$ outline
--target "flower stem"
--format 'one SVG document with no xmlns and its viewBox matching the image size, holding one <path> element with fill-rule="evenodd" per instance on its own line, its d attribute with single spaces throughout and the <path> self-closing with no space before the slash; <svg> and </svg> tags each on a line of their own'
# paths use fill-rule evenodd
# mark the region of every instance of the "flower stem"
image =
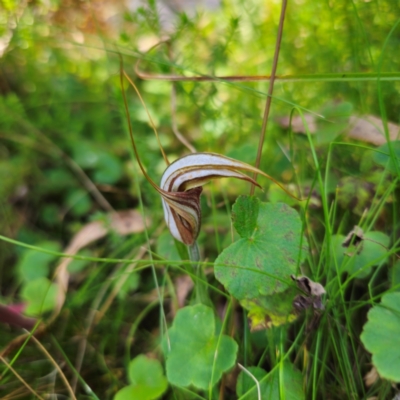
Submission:
<svg viewBox="0 0 400 400">
<path fill-rule="evenodd" d="M 207 283 L 206 277 L 200 263 L 200 254 L 198 245 L 196 240 L 193 244 L 188 246 L 189 257 L 191 261 L 196 263 L 195 268 L 196 277 L 195 288 L 195 304 L 199 303 L 209 305 L 211 302 L 208 293 Z"/>
</svg>

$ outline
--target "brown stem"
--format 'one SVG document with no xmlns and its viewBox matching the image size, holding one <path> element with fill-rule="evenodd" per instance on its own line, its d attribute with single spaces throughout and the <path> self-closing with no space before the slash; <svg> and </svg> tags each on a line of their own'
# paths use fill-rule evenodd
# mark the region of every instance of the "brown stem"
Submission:
<svg viewBox="0 0 400 400">
<path fill-rule="evenodd" d="M 266 104 L 264 112 L 263 122 L 261 132 L 255 165 L 256 168 L 259 168 L 261 157 L 262 149 L 265 138 L 266 131 L 270 109 L 276 73 L 281 42 L 283 32 L 283 28 L 287 3 L 287 0 L 282 0 L 282 5 L 277 36 L 275 49 L 270 81 L 267 96 Z M 254 184 L 251 184 L 250 195 L 254 195 L 255 186 Z M 257 178 L 257 173 L 254 173 L 253 178 L 255 181 Z"/>
</svg>

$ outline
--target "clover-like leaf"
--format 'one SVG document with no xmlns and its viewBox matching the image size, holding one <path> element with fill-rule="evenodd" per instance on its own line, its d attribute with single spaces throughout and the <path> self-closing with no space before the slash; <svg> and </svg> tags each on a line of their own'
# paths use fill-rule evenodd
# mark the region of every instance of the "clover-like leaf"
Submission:
<svg viewBox="0 0 400 400">
<path fill-rule="evenodd" d="M 382 298 L 381 303 L 373 307 L 368 313 L 368 322 L 365 324 L 361 339 L 366 349 L 372 353 L 372 361 L 379 373 L 383 378 L 397 382 L 400 382 L 400 349 L 399 345 L 400 331 L 400 292 L 386 293 Z"/>
<path fill-rule="evenodd" d="M 335 254 L 336 262 L 339 267 L 341 272 L 347 272 L 351 274 L 357 273 L 357 278 L 365 278 L 370 274 L 373 266 L 382 264 L 386 261 L 387 257 L 385 257 L 390 240 L 388 236 L 381 232 L 377 231 L 372 231 L 363 234 L 363 238 L 362 243 L 356 245 L 358 246 L 343 247 L 343 243 L 346 238 L 342 235 L 336 235 L 332 236 L 332 243 Z M 331 268 L 335 268 L 335 261 L 333 257 L 331 263 Z"/>
<path fill-rule="evenodd" d="M 240 196 L 234 205 L 232 212 L 235 227 L 242 238 L 232 244 L 221 253 L 215 262 L 215 274 L 217 278 L 233 296 L 240 300 L 251 300 L 285 291 L 290 286 L 284 282 L 290 279 L 290 274 L 296 274 L 298 263 L 304 258 L 307 245 L 304 239 L 302 245 L 304 249 L 300 249 L 301 241 L 301 223 L 298 213 L 293 209 L 282 203 L 273 204 L 263 203 L 257 199 L 246 196 Z M 253 221 L 253 215 L 256 209 L 255 203 L 258 203 L 258 213 L 255 228 L 251 229 L 249 224 L 243 221 Z"/>
<path fill-rule="evenodd" d="M 56 299 L 58 288 L 57 284 L 54 284 L 46 278 L 42 277 L 31 281 L 24 285 L 21 292 L 21 296 L 28 304 L 25 313 L 32 316 L 37 316 L 51 310 L 55 307 L 56 303 Z"/>
<path fill-rule="evenodd" d="M 285 399 L 290 400 L 301 400 L 305 398 L 305 395 L 302 386 L 303 378 L 301 373 L 295 369 L 293 365 L 288 362 L 284 362 L 282 365 L 275 368 L 271 374 L 267 377 L 267 373 L 264 369 L 257 367 L 249 367 L 247 369 L 259 383 L 260 387 L 260 392 L 262 400 L 274 400 L 280 398 L 280 386 L 284 387 L 285 393 Z M 237 396 L 242 400 L 258 400 L 258 391 L 254 379 L 243 370 L 238 377 L 236 389 Z M 283 382 L 279 381 L 283 378 Z"/>
<path fill-rule="evenodd" d="M 49 272 L 49 264 L 58 256 L 52 255 L 54 254 L 43 253 L 33 249 L 29 249 L 24 252 L 21 258 L 18 263 L 17 268 L 23 280 L 28 282 L 38 278 L 47 276 Z M 60 250 L 60 245 L 56 242 L 47 241 L 45 242 L 41 242 L 36 246 L 55 252 Z"/>
<path fill-rule="evenodd" d="M 140 355 L 132 360 L 129 365 L 128 373 L 130 385 L 118 391 L 113 400 L 151 400 L 159 398 L 166 390 L 168 386 L 167 380 L 164 375 L 162 365 L 158 360 L 149 358 L 143 355 Z"/>
<path fill-rule="evenodd" d="M 170 350 L 167 354 L 166 370 L 168 380 L 171 384 L 182 387 L 186 387 L 192 385 L 200 389 L 206 390 L 211 386 L 215 385 L 220 379 L 223 373 L 233 367 L 236 357 L 238 347 L 235 341 L 231 338 L 225 335 L 219 335 L 215 333 L 216 325 L 215 317 L 212 309 L 202 304 L 183 308 L 178 311 L 172 326 L 168 332 Z"/>
</svg>

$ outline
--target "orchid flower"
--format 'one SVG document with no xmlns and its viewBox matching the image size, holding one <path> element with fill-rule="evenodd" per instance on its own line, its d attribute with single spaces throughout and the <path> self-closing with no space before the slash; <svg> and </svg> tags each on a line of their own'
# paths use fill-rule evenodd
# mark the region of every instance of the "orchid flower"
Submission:
<svg viewBox="0 0 400 400">
<path fill-rule="evenodd" d="M 129 115 L 126 97 L 123 87 L 123 75 L 129 80 L 146 110 L 148 112 L 137 88 L 130 78 L 123 70 L 121 64 L 121 85 L 128 122 L 131 141 L 139 166 L 145 177 L 157 192 L 161 195 L 166 223 L 173 237 L 179 241 L 189 246 L 194 245 L 200 230 L 201 222 L 201 216 L 200 197 L 203 185 L 213 179 L 231 177 L 248 181 L 255 185 L 260 186 L 254 179 L 240 171 L 251 172 L 265 176 L 277 184 L 291 196 L 294 197 L 274 179 L 262 171 L 246 163 L 213 153 L 193 153 L 182 157 L 170 164 L 160 145 L 163 156 L 168 166 L 164 172 L 159 186 L 150 178 L 141 162 L 133 136 L 133 132 Z M 150 115 L 148 113 L 150 122 L 158 140 L 158 135 Z"/>
<path fill-rule="evenodd" d="M 202 192 L 202 185 L 215 178 L 232 177 L 248 181 L 258 186 L 258 183 L 248 176 L 239 171 L 245 171 L 254 172 L 265 175 L 263 172 L 247 164 L 218 154 L 210 153 L 194 153 L 180 158 L 168 166 L 163 175 L 161 181 L 161 188 L 157 191 L 161 194 L 164 211 L 165 221 L 173 237 L 179 241 L 187 245 L 192 245 L 198 236 L 201 224 L 201 219 L 200 196 Z"/>
</svg>

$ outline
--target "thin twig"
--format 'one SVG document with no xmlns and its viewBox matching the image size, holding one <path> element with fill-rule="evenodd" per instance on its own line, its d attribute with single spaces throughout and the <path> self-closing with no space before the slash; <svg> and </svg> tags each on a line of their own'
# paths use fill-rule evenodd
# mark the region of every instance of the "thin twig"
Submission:
<svg viewBox="0 0 400 400">
<path fill-rule="evenodd" d="M 28 385 L 28 384 L 16 371 L 2 356 L 0 356 L 0 360 L 6 365 L 8 369 L 10 369 L 20 382 L 35 396 L 39 399 L 42 400 L 44 400 L 35 390 Z"/>
<path fill-rule="evenodd" d="M 70 395 L 73 400 L 77 400 L 76 399 L 75 395 L 69 383 L 64 374 L 59 366 L 50 354 L 41 343 L 37 340 L 35 336 L 31 336 L 31 338 L 36 344 L 39 348 L 46 356 L 57 370 L 67 389 L 70 394 Z"/>
<path fill-rule="evenodd" d="M 276 73 L 283 30 L 286 8 L 287 4 L 287 0 L 282 0 L 282 5 L 280 17 L 277 37 L 272 68 L 267 97 L 264 114 L 261 132 L 255 165 L 256 168 L 259 168 L 261 157 L 262 149 L 265 138 L 266 131 L 269 115 Z M 254 195 L 255 186 L 254 184 L 251 184 L 250 195 Z M 257 178 L 257 173 L 254 173 L 253 178 L 256 182 Z"/>
<path fill-rule="evenodd" d="M 134 68 L 135 73 L 140 79 L 147 80 L 155 80 L 175 82 L 203 82 L 218 81 L 241 82 L 252 82 L 267 81 L 271 80 L 271 75 L 239 75 L 217 76 L 190 71 L 197 75 L 188 76 L 176 74 L 161 74 L 148 72 L 139 68 L 144 59 L 152 62 L 150 58 L 138 58 Z M 377 73 L 370 73 L 347 72 L 343 73 L 325 73 L 317 74 L 275 75 L 274 80 L 289 82 L 327 82 L 362 81 L 376 81 L 377 77 L 382 81 L 400 81 L 400 75 L 396 72 L 383 72 L 379 75 Z M 168 44 L 170 39 L 160 41 L 150 48 L 143 54 L 144 56 L 148 54 L 157 47 L 163 44 Z M 184 69 L 181 65 L 178 69 Z"/>
</svg>

